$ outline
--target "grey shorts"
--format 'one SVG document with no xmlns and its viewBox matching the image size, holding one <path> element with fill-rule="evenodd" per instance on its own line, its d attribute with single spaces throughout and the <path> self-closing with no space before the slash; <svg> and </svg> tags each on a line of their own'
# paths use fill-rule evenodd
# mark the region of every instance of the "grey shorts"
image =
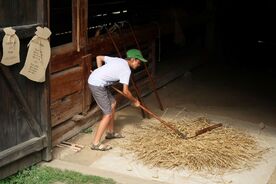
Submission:
<svg viewBox="0 0 276 184">
<path fill-rule="evenodd" d="M 111 104 L 115 102 L 115 100 L 113 96 L 108 88 L 109 87 L 104 87 L 89 85 L 89 87 L 96 102 L 100 108 L 103 112 L 103 114 L 107 115 L 112 113 L 112 109 Z"/>
</svg>

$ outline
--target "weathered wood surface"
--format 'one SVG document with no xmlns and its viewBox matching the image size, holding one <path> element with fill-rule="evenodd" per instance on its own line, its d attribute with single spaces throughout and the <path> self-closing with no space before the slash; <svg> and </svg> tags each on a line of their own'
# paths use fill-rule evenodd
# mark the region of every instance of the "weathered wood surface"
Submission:
<svg viewBox="0 0 276 184">
<path fill-rule="evenodd" d="M 42 150 L 46 146 L 46 137 L 44 136 L 40 137 L 36 137 L 24 142 L 5 150 L 5 151 L 0 152 L 0 167 L 19 159 L 29 154 Z"/>
<path fill-rule="evenodd" d="M 52 133 L 48 126 L 50 123 L 49 98 L 49 84 L 48 86 L 49 78 L 47 73 L 46 75 L 47 81 L 43 83 L 37 83 L 26 78 L 26 77 L 19 74 L 20 71 L 23 67 L 27 53 L 27 44 L 29 43 L 29 39 L 21 39 L 20 56 L 20 63 L 10 66 L 5 66 L 0 63 L 0 103 L 1 101 L 0 110 L 0 119 L 1 123 L 0 136 L 0 179 L 5 176 L 12 174 L 22 168 L 27 167 L 34 163 L 43 159 L 47 160 L 51 160 L 51 137 L 45 137 Z M 31 157 L 37 154 L 41 156 L 38 158 Z"/>
<path fill-rule="evenodd" d="M 59 143 L 64 140 L 66 140 L 70 138 L 78 133 L 82 130 L 87 128 L 91 126 L 96 122 L 99 120 L 101 113 L 100 109 L 96 106 L 94 105 L 87 113 L 82 120 L 76 122 L 76 121 L 71 120 L 71 119 L 64 122 L 60 125 L 57 126 L 53 128 L 52 133 L 52 144 L 55 145 Z"/>
<path fill-rule="evenodd" d="M 37 14 L 38 2 L 42 0 L 29 0 L 28 3 L 27 3 L 23 1 L 14 0 L 10 0 L 8 1 L 0 1 L 0 5 L 1 9 L 0 14 L 0 27 L 4 27 L 12 25 L 21 25 L 32 24 L 37 23 L 37 18 L 38 12 Z"/>
<path fill-rule="evenodd" d="M 21 169 L 25 168 L 42 160 L 49 161 L 52 157 L 51 133 L 50 123 L 49 94 L 49 70 L 46 71 L 46 81 L 43 83 L 37 83 L 20 74 L 20 70 L 24 67 L 28 49 L 28 43 L 35 34 L 36 26 L 46 26 L 47 17 L 47 0 L 31 0 L 27 2 L 16 0 L 10 1 L 0 1 L 0 50 L 2 50 L 2 39 L 4 35 L 3 28 L 10 26 L 16 30 L 16 33 L 20 40 L 20 63 L 10 66 L 5 66 L 0 63 L 0 120 L 1 124 L 0 135 L 0 179 L 15 173 Z M 1 51 L 0 52 L 0 58 L 2 58 Z"/>
<path fill-rule="evenodd" d="M 29 25 L 25 25 L 17 26 L 12 26 L 12 28 L 16 31 L 16 35 L 17 35 L 19 39 L 29 38 L 34 36 L 35 34 L 36 28 L 37 26 L 41 26 L 41 24 L 33 24 Z M 0 27 L 0 40 L 2 40 L 5 34 L 2 27 L 1 29 Z"/>
<path fill-rule="evenodd" d="M 52 103 L 56 101 L 56 100 L 63 99 L 67 96 L 79 91 L 83 91 L 83 87 L 82 83 L 86 81 L 83 80 L 83 69 L 81 66 L 77 66 L 51 75 L 51 101 Z"/>
<path fill-rule="evenodd" d="M 25 156 L 15 162 L 11 162 L 11 163 L 2 167 L 0 167 L 0 180 L 13 174 L 30 166 L 40 162 L 43 158 L 42 157 L 41 151 L 37 151 L 39 152 L 34 152 L 31 154 Z"/>
<path fill-rule="evenodd" d="M 20 55 L 21 62 L 17 64 L 8 67 L 1 64 L 0 81 L 1 90 L 0 91 L 0 99 L 1 103 L 0 110 L 1 110 L 0 117 L 1 123 L 0 136 L 0 151 L 4 150 L 11 147 L 28 140 L 36 136 L 42 135 L 45 131 L 44 127 L 45 128 L 49 122 L 48 118 L 44 120 L 41 115 L 43 113 L 43 117 L 47 117 L 48 115 L 46 109 L 50 107 L 45 104 L 49 99 L 49 96 L 47 96 L 47 82 L 43 83 L 38 83 L 34 82 L 19 74 L 20 71 L 24 65 L 27 52 L 27 45 L 30 40 L 21 40 Z M 46 126 L 42 125 L 42 122 L 47 124 Z M 45 111 L 41 111 L 43 107 Z"/>
<path fill-rule="evenodd" d="M 83 95 L 82 91 L 80 91 L 66 97 L 62 100 L 57 101 L 53 103 L 52 102 L 51 108 L 52 116 L 51 114 L 52 124 L 51 122 L 52 127 L 53 127 L 73 117 L 73 116 L 82 112 L 83 103 L 82 102 Z"/>
<path fill-rule="evenodd" d="M 32 112 L 29 105 L 24 96 L 24 95 L 21 90 L 8 67 L 5 66 L 1 64 L 0 67 L 2 73 L 6 80 L 7 81 L 9 81 L 9 86 L 14 96 L 17 100 L 19 106 L 21 106 L 21 110 L 24 111 L 25 115 L 25 118 L 27 118 L 27 122 L 34 136 L 41 136 L 42 132 L 39 122 L 37 121 Z"/>
<path fill-rule="evenodd" d="M 81 57 L 83 56 L 83 53 L 76 52 L 76 51 L 71 48 L 70 49 L 70 44 L 62 46 L 52 49 L 51 60 L 51 64 L 50 62 L 51 67 L 51 71 L 50 71 L 52 74 L 57 72 L 72 68 L 73 67 L 79 65 L 83 64 L 82 63 Z"/>
</svg>

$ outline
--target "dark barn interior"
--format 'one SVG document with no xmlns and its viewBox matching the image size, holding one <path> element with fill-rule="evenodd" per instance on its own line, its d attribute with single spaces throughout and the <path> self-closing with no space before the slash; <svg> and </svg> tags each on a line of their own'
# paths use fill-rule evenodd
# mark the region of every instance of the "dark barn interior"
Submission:
<svg viewBox="0 0 276 184">
<path fill-rule="evenodd" d="M 167 84 L 179 78 L 185 80 L 190 77 L 193 82 L 201 82 L 223 92 L 228 89 L 241 92 L 263 103 L 247 103 L 262 106 L 266 111 L 264 115 L 253 114 L 251 120 L 257 124 L 263 117 L 268 125 L 275 127 L 276 91 L 274 84 L 276 76 L 275 58 L 276 41 L 274 21 L 276 9 L 275 1 L 245 2 L 234 0 L 221 1 L 215 0 L 195 0 L 151 2 L 144 0 L 137 1 L 123 0 L 30 0 L 26 2 L 18 0 L 0 0 L 0 33 L 1 47 L 0 56 L 2 56 L 2 42 L 4 35 L 3 27 L 14 27 L 21 43 L 20 63 L 13 66 L 8 67 L 1 64 L 0 85 L 0 107 L 2 127 L 0 131 L 0 179 L 41 160 L 52 160 L 51 149 L 61 142 L 70 138 L 97 122 L 101 114 L 89 90 L 87 82 L 88 76 L 96 67 L 95 56 L 100 55 L 106 55 L 124 57 L 127 50 L 131 48 L 139 48 L 150 62 L 133 73 L 133 81 L 130 86 L 132 91 L 138 96 L 143 97 L 154 93 Z M 46 73 L 46 83 L 36 83 L 18 74 L 27 56 L 27 45 L 33 36 L 37 26 L 48 27 L 52 33 L 49 40 L 51 47 L 51 57 Z M 127 100 L 117 95 L 120 110 L 130 104 Z M 165 103 L 161 103 L 164 97 L 160 96 L 159 103 L 160 109 L 164 110 Z M 148 82 L 149 75 L 153 77 L 155 83 Z M 252 98 L 237 99 L 233 101 L 244 101 Z M 182 88 L 189 87 L 184 81 Z M 186 104 L 194 102 L 187 98 Z M 215 95 L 219 96 L 220 92 L 216 91 Z"/>
</svg>

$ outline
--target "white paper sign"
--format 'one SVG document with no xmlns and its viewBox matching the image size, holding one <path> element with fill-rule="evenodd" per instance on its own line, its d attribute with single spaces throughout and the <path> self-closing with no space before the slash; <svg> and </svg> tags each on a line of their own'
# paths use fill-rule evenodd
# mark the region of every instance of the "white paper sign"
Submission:
<svg viewBox="0 0 276 184">
<path fill-rule="evenodd" d="M 48 39 L 51 34 L 51 31 L 46 27 L 42 28 L 40 27 L 36 27 L 37 31 L 34 33 L 36 34 L 32 39 L 29 44 L 28 43 L 29 49 L 27 55 L 25 64 L 23 68 L 19 73 L 25 76 L 31 80 L 38 82 L 44 82 L 45 80 L 45 73 L 49 62 L 51 50 L 50 45 Z"/>
<path fill-rule="evenodd" d="M 15 33 L 15 30 L 10 27 L 8 27 L 3 29 L 5 33 L 5 35 L 2 42 L 3 50 L 3 56 L 1 60 L 1 63 L 7 66 L 9 66 L 20 62 L 19 49 L 20 51 L 20 42 L 18 37 Z"/>
</svg>

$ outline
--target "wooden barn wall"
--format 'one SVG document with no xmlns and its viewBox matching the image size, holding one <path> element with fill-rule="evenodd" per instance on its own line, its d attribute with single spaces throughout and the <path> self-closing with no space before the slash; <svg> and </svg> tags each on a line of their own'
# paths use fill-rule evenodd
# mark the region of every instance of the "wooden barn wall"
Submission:
<svg viewBox="0 0 276 184">
<path fill-rule="evenodd" d="M 1 10 L 0 15 L 0 58 L 2 58 L 2 41 L 4 34 L 2 27 L 12 26 L 16 31 L 16 33 L 20 40 L 20 62 L 11 66 L 6 66 L 0 63 L 0 120 L 1 124 L 0 135 L 0 179 L 5 177 L 42 160 L 51 160 L 51 143 L 50 114 L 49 103 L 50 105 L 49 92 L 49 74 L 47 70 L 46 75 L 47 80 L 43 83 L 39 83 L 29 80 L 24 76 L 19 74 L 24 65 L 28 49 L 27 45 L 33 36 L 37 26 L 41 26 L 45 25 L 47 12 L 47 0 L 41 0 L 22 2 L 19 0 L 13 0 L 9 1 L 0 1 Z"/>
<path fill-rule="evenodd" d="M 86 124 L 85 121 L 73 121 L 74 116 L 80 114 L 84 116 L 90 116 L 93 119 L 98 119 L 99 112 L 95 111 L 96 105 L 91 95 L 87 82 L 90 72 L 95 69 L 95 58 L 97 54 L 117 55 L 112 44 L 112 41 L 105 35 L 103 35 L 98 38 L 93 38 L 89 39 L 86 49 L 86 54 L 81 53 L 67 52 L 65 54 L 53 55 L 51 65 L 51 110 L 52 128 L 53 136 L 52 134 L 53 144 L 55 144 L 75 134 L 82 129 L 91 125 Z M 138 30 L 137 38 L 141 40 L 141 46 L 144 54 L 149 60 L 148 68 L 152 71 L 154 64 L 153 58 L 155 47 L 155 37 L 154 35 L 156 31 L 154 27 L 148 27 L 150 28 Z M 141 69 L 133 75 L 136 82 L 142 83 L 143 79 L 144 81 L 147 73 Z M 134 47 L 135 44 L 133 38 L 129 34 L 122 38 L 125 39 L 128 48 Z M 115 41 L 121 44 L 121 41 L 118 36 L 114 35 Z M 119 51 L 124 54 L 124 48 Z M 86 117 L 86 122 L 89 122 L 87 117 Z M 91 114 L 92 110 L 95 114 Z M 149 32 L 152 34 L 145 34 Z"/>
<path fill-rule="evenodd" d="M 118 9 L 122 12 L 127 6 L 123 1 L 110 3 L 104 2 L 81 0 L 72 0 L 72 15 L 68 14 L 69 7 L 67 2 L 63 9 L 58 8 L 61 4 L 53 5 L 53 9 L 52 16 L 56 15 L 55 9 L 59 9 L 61 15 L 69 17 L 67 21 L 61 17 L 57 18 L 68 22 L 63 26 L 59 25 L 50 30 L 65 33 L 56 35 L 72 34 L 72 39 L 65 39 L 64 36 L 54 38 L 56 46 L 52 48 L 51 64 L 50 71 L 50 84 L 51 102 L 50 106 L 51 112 L 51 120 L 53 145 L 57 144 L 61 141 L 71 137 L 83 129 L 88 127 L 97 121 L 101 113 L 91 95 L 88 85 L 87 80 L 90 74 L 96 67 L 95 57 L 100 54 L 118 56 L 118 55 L 111 39 L 104 28 L 99 30 L 97 25 L 106 25 L 110 22 L 109 28 L 117 21 L 124 20 L 127 16 L 123 14 L 114 16 L 110 14 Z M 154 71 L 155 59 L 155 42 L 158 35 L 158 27 L 154 24 L 150 24 L 141 26 L 132 25 L 143 53 L 149 60 L 148 67 L 151 73 Z M 126 25 L 123 29 L 112 32 L 112 37 L 117 45 L 123 58 L 127 49 L 134 48 L 138 48 L 129 26 Z M 135 72 L 133 76 L 141 88 L 145 85 L 146 73 L 142 68 Z M 110 18 L 98 18 L 98 14 L 107 14 Z M 128 100 L 122 99 L 120 105 L 126 104 Z M 76 115 L 81 115 L 82 119 L 75 120 Z M 72 20 L 72 26 L 71 31 L 68 24 Z M 55 20 L 55 24 L 59 21 Z"/>
</svg>

